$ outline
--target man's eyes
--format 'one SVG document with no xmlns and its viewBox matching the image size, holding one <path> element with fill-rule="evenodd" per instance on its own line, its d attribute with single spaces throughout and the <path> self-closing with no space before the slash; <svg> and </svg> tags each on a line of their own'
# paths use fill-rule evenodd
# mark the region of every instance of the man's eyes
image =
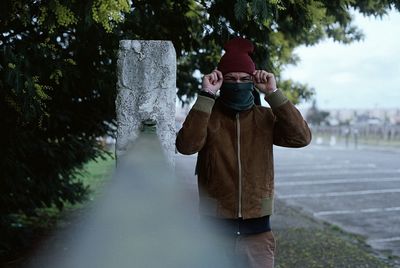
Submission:
<svg viewBox="0 0 400 268">
<path fill-rule="evenodd" d="M 246 78 L 240 78 L 239 81 L 243 81 L 248 82 L 246 81 L 251 81 L 253 80 L 249 77 L 244 77 Z M 232 78 L 228 77 L 230 78 L 226 78 L 223 80 L 230 81 L 235 81 L 238 79 Z"/>
</svg>

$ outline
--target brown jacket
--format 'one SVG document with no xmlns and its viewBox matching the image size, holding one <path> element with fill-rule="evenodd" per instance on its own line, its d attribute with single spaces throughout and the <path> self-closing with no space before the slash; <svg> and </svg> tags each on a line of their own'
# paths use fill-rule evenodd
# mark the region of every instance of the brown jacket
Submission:
<svg viewBox="0 0 400 268">
<path fill-rule="evenodd" d="M 224 218 L 256 218 L 272 214 L 273 210 L 274 178 L 273 155 L 273 144 L 288 147 L 302 147 L 308 145 L 311 140 L 311 133 L 309 127 L 293 104 L 278 90 L 265 98 L 272 108 L 254 106 L 248 110 L 237 113 L 225 107 L 220 101 L 200 95 L 185 120 L 177 136 L 176 143 L 177 150 L 183 154 L 193 154 L 198 152 L 197 167 L 198 183 L 200 199 L 200 209 L 203 214 Z"/>
</svg>

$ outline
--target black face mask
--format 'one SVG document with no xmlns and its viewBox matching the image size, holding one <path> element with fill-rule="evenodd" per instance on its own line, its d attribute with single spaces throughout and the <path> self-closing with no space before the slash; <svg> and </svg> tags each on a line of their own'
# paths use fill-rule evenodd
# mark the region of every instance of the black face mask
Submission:
<svg viewBox="0 0 400 268">
<path fill-rule="evenodd" d="M 220 89 L 221 94 L 219 98 L 224 105 L 232 109 L 237 111 L 241 111 L 246 110 L 250 108 L 254 105 L 254 97 L 252 93 L 254 86 L 253 82 L 248 82 L 244 83 L 223 83 Z"/>
</svg>

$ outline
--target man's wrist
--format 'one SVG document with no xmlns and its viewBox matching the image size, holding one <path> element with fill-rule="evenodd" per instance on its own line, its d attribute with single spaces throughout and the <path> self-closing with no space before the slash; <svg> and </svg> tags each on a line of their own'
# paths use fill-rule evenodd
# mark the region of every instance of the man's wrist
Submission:
<svg viewBox="0 0 400 268">
<path fill-rule="evenodd" d="M 215 93 L 211 90 L 206 88 L 202 88 L 201 90 L 202 92 L 206 92 L 215 96 Z"/>
<path fill-rule="evenodd" d="M 273 90 L 263 89 L 259 89 L 256 85 L 255 87 L 256 89 L 261 92 L 267 95 L 268 95 L 277 91 L 278 89 L 276 86 Z"/>
<path fill-rule="evenodd" d="M 272 90 L 265 92 L 264 91 L 265 95 L 265 96 L 269 96 L 271 94 L 276 92 L 277 90 L 278 92 L 278 88 L 277 87 Z"/>
<path fill-rule="evenodd" d="M 204 96 L 215 99 L 216 98 L 215 94 L 212 93 L 212 92 L 201 90 L 199 94 L 199 95 Z"/>
<path fill-rule="evenodd" d="M 273 109 L 282 105 L 288 101 L 287 97 L 286 97 L 282 91 L 277 89 L 275 92 L 271 92 L 268 94 L 266 94 L 264 99 L 268 102 L 272 109 Z"/>
</svg>

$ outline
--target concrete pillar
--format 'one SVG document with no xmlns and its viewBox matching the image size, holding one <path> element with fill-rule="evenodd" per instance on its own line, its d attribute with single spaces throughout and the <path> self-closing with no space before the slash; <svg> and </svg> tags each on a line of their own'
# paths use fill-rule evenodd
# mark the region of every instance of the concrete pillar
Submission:
<svg viewBox="0 0 400 268">
<path fill-rule="evenodd" d="M 175 142 L 175 108 L 176 86 L 176 54 L 172 42 L 167 41 L 121 40 L 117 64 L 118 66 L 118 79 L 117 86 L 118 92 L 116 100 L 117 123 L 118 125 L 117 131 L 116 154 L 117 158 L 123 154 L 127 150 L 129 145 L 137 138 L 143 121 L 150 120 L 156 120 L 156 130 L 167 159 L 170 164 L 174 166 Z"/>
</svg>

